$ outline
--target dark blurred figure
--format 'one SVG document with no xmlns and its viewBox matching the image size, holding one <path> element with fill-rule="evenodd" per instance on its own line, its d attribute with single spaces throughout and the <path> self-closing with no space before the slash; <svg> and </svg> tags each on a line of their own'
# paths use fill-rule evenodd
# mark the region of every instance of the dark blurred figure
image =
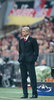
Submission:
<svg viewBox="0 0 54 100">
<path fill-rule="evenodd" d="M 32 93 L 32 97 L 30 98 L 37 98 L 38 97 L 37 92 L 37 83 L 35 71 L 35 63 L 37 59 L 39 50 L 38 49 L 38 44 L 35 38 L 30 37 L 29 32 L 30 34 L 30 28 L 28 27 L 23 27 L 22 30 L 22 39 L 20 39 L 19 44 L 19 59 L 21 72 L 22 80 L 22 84 L 23 92 L 24 96 L 21 98 L 28 98 L 27 84 L 27 80 L 28 74 L 29 71 L 30 81 L 31 79 Z"/>
</svg>

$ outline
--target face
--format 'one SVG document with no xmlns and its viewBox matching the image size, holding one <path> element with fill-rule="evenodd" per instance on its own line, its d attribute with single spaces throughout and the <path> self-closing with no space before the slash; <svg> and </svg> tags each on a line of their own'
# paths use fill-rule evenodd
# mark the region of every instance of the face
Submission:
<svg viewBox="0 0 54 100">
<path fill-rule="evenodd" d="M 23 28 L 22 31 L 22 36 L 25 37 L 29 34 L 28 30 L 27 30 Z"/>
</svg>

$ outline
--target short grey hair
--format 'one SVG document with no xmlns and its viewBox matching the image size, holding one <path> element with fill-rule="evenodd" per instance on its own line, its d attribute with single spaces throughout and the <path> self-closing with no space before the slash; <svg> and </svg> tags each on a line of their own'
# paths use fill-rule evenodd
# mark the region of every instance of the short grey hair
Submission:
<svg viewBox="0 0 54 100">
<path fill-rule="evenodd" d="M 26 26 L 24 27 L 22 27 L 22 29 L 26 29 L 28 32 L 30 29 L 30 28 Z"/>
</svg>

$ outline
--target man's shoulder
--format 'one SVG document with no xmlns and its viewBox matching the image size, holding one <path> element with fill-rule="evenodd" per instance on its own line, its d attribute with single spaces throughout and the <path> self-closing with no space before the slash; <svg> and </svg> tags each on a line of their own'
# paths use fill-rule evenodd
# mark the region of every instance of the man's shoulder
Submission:
<svg viewBox="0 0 54 100">
<path fill-rule="evenodd" d="M 36 40 L 37 39 L 30 36 L 31 41 L 32 40 Z"/>
</svg>

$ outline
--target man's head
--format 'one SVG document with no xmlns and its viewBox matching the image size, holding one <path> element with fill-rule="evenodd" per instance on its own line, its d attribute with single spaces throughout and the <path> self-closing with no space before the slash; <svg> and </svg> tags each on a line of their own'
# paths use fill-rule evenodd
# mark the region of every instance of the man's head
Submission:
<svg viewBox="0 0 54 100">
<path fill-rule="evenodd" d="M 22 30 L 22 36 L 25 37 L 28 35 L 29 35 L 29 29 L 30 31 L 29 27 L 23 27 Z"/>
</svg>

